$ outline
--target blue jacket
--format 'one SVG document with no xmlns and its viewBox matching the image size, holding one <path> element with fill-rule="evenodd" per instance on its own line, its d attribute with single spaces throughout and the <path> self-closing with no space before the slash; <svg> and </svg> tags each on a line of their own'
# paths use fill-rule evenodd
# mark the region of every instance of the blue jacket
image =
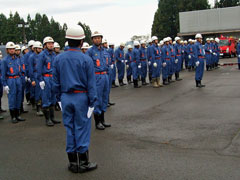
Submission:
<svg viewBox="0 0 240 180">
<path fill-rule="evenodd" d="M 125 55 L 125 60 L 127 60 L 127 63 L 125 63 L 129 65 L 132 61 L 133 59 L 133 51 L 130 52 L 129 49 L 128 51 Z"/>
<path fill-rule="evenodd" d="M 152 59 L 152 63 L 156 62 L 157 59 L 161 59 L 162 54 L 161 50 L 159 46 L 155 44 L 153 44 L 151 49 L 150 50 L 152 51 L 150 51 Z"/>
<path fill-rule="evenodd" d="M 100 47 L 100 49 L 95 45 L 93 45 L 89 50 L 88 48 L 87 54 L 89 55 L 93 62 L 95 70 L 95 72 L 103 72 L 108 70 L 107 63 L 106 65 L 106 60 L 104 56 L 105 51 L 103 47 Z"/>
<path fill-rule="evenodd" d="M 171 50 L 169 45 L 167 46 L 168 45 L 164 45 L 161 50 L 162 50 L 162 61 L 165 62 L 166 60 L 170 60 L 171 56 Z"/>
<path fill-rule="evenodd" d="M 146 48 L 141 47 L 139 50 L 140 52 L 140 60 L 146 60 L 147 58 Z"/>
<path fill-rule="evenodd" d="M 114 49 L 113 48 L 109 48 L 108 51 L 109 54 L 111 59 L 110 60 L 110 64 L 109 65 L 116 63 L 115 62 Z"/>
<path fill-rule="evenodd" d="M 123 60 L 124 60 L 124 52 L 125 51 L 121 50 L 120 46 L 115 52 L 115 58 L 117 62 Z"/>
<path fill-rule="evenodd" d="M 205 52 L 203 47 L 201 43 L 197 42 L 196 42 L 194 46 L 194 50 L 195 62 L 200 60 L 199 59 L 200 56 L 203 57 L 205 56 Z"/>
<path fill-rule="evenodd" d="M 57 95 L 58 96 L 59 96 L 63 93 L 71 93 L 76 90 L 83 91 L 87 91 L 88 96 L 89 100 L 89 107 L 93 107 L 96 100 L 97 99 L 96 84 L 95 76 L 94 71 L 94 66 L 93 62 L 90 57 L 82 53 L 79 48 L 74 48 L 70 47 L 68 50 L 58 55 L 55 59 L 53 65 L 53 89 Z"/>
<path fill-rule="evenodd" d="M 181 45 L 177 43 L 176 43 L 174 47 L 175 49 L 176 56 L 181 56 L 182 54 L 182 45 Z"/>
<path fill-rule="evenodd" d="M 21 67 L 17 58 L 14 55 L 14 59 L 9 55 L 7 55 L 2 61 L 2 80 L 3 86 L 6 86 L 7 84 L 7 80 L 9 76 L 21 76 Z"/>
<path fill-rule="evenodd" d="M 37 80 L 35 76 L 34 76 L 37 72 L 37 63 L 39 60 L 39 54 L 33 53 L 32 53 L 28 59 L 28 65 L 29 71 L 28 75 L 31 80 L 31 81 L 35 81 Z"/>
<path fill-rule="evenodd" d="M 137 63 L 138 66 L 140 63 L 140 53 L 139 49 L 135 47 L 132 52 L 133 52 L 133 60 L 132 61 Z"/>
</svg>

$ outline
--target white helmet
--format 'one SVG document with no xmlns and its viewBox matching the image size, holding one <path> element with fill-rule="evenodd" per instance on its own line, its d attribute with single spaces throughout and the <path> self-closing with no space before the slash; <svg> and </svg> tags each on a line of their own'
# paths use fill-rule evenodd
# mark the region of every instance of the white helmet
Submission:
<svg viewBox="0 0 240 180">
<path fill-rule="evenodd" d="M 210 38 L 206 38 L 206 41 L 210 41 Z"/>
<path fill-rule="evenodd" d="M 188 43 L 186 39 L 184 42 L 186 45 Z"/>
<path fill-rule="evenodd" d="M 65 38 L 67 39 L 80 40 L 84 39 L 85 37 L 84 31 L 82 27 L 78 25 L 74 25 L 74 26 L 69 27 L 66 32 Z"/>
<path fill-rule="evenodd" d="M 215 38 L 215 40 L 218 44 L 220 42 L 219 38 Z"/>
<path fill-rule="evenodd" d="M 178 42 L 176 41 L 181 40 L 181 38 L 179 37 L 175 37 L 175 41 Z"/>
<path fill-rule="evenodd" d="M 88 43 L 86 42 L 84 42 L 82 47 L 80 48 L 83 49 L 89 49 L 90 47 Z"/>
<path fill-rule="evenodd" d="M 104 38 L 102 42 L 103 44 L 108 42 L 107 41 L 106 39 L 105 39 Z"/>
<path fill-rule="evenodd" d="M 68 41 L 65 42 L 65 47 L 69 46 Z"/>
<path fill-rule="evenodd" d="M 176 43 L 176 41 L 173 41 L 173 45 L 177 44 Z"/>
<path fill-rule="evenodd" d="M 21 49 L 20 45 L 15 45 L 15 50 L 21 50 Z"/>
<path fill-rule="evenodd" d="M 168 39 L 168 41 L 172 41 L 172 38 L 171 37 L 167 37 Z"/>
<path fill-rule="evenodd" d="M 152 41 L 157 40 L 159 39 L 155 36 L 153 36 L 151 40 Z"/>
<path fill-rule="evenodd" d="M 132 47 L 133 46 L 129 45 L 128 44 L 127 49 L 132 49 Z"/>
<path fill-rule="evenodd" d="M 39 41 L 35 41 L 33 47 L 34 48 L 41 48 L 42 50 L 43 47 L 41 42 Z"/>
<path fill-rule="evenodd" d="M 121 42 L 123 43 L 120 43 L 120 47 L 121 46 L 125 47 L 125 43 Z"/>
<path fill-rule="evenodd" d="M 195 35 L 195 39 L 200 38 L 202 38 L 202 35 L 198 33 L 198 34 Z"/>
<path fill-rule="evenodd" d="M 2 55 L 2 51 L 0 49 L 0 58 L 1 60 L 3 56 Z"/>
<path fill-rule="evenodd" d="M 101 36 L 103 39 L 103 36 L 100 32 L 96 31 L 91 35 L 92 39 L 94 37 Z"/>
<path fill-rule="evenodd" d="M 54 43 L 54 48 L 60 48 L 60 47 L 59 43 L 55 42 Z"/>
<path fill-rule="evenodd" d="M 8 42 L 6 45 L 6 49 L 15 49 L 15 44 L 12 42 Z"/>
<path fill-rule="evenodd" d="M 182 39 L 180 42 L 181 44 L 185 42 L 183 41 Z"/>
<path fill-rule="evenodd" d="M 21 53 L 22 52 L 27 49 L 29 49 L 25 46 L 24 45 L 21 49 Z"/>
<path fill-rule="evenodd" d="M 188 42 L 192 42 L 192 39 L 189 39 Z"/>
<path fill-rule="evenodd" d="M 163 43 L 168 42 L 170 40 L 168 38 L 164 38 L 163 41 Z"/>
<path fill-rule="evenodd" d="M 54 43 L 54 42 L 53 38 L 48 36 L 49 37 L 45 37 L 43 41 L 43 44 L 51 42 Z"/>
<path fill-rule="evenodd" d="M 110 42 L 109 41 L 109 46 L 114 46 L 114 43 Z"/>
<path fill-rule="evenodd" d="M 142 44 L 146 44 L 145 40 L 141 40 L 140 42 L 141 46 Z"/>
<path fill-rule="evenodd" d="M 134 46 L 139 46 L 141 44 L 137 41 L 134 41 L 133 45 L 134 43 Z"/>
<path fill-rule="evenodd" d="M 214 41 L 214 38 L 210 38 L 210 41 Z"/>
<path fill-rule="evenodd" d="M 164 43 L 164 41 L 162 39 L 160 42 L 160 45 L 163 45 Z"/>
<path fill-rule="evenodd" d="M 28 43 L 28 47 L 33 46 L 33 45 L 35 41 L 34 40 L 30 40 Z"/>
</svg>

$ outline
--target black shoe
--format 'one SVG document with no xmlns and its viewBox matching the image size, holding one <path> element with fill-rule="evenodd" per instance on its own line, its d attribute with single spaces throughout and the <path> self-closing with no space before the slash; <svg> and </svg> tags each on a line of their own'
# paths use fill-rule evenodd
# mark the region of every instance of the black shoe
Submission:
<svg viewBox="0 0 240 180">
<path fill-rule="evenodd" d="M 207 86 L 202 84 L 201 83 L 201 79 L 199 82 L 199 86 L 203 87 Z"/>
<path fill-rule="evenodd" d="M 101 116 L 100 118 L 101 115 L 97 114 L 94 114 L 95 124 L 96 129 L 100 130 L 104 130 L 105 128 L 101 122 L 100 120 Z"/>
<path fill-rule="evenodd" d="M 169 84 L 166 79 L 163 79 L 163 85 L 169 85 Z"/>
<path fill-rule="evenodd" d="M 175 73 L 176 79 L 176 81 L 181 81 L 183 79 L 179 78 L 179 72 L 177 73 Z"/>
<path fill-rule="evenodd" d="M 73 153 L 75 152 L 71 153 L 68 153 L 68 157 L 69 161 L 68 170 L 74 173 L 78 173 L 78 167 L 79 169 L 78 160 L 77 153 Z"/>
<path fill-rule="evenodd" d="M 62 122 L 60 121 L 55 119 L 54 112 L 54 107 L 52 106 L 51 105 L 49 109 L 50 115 L 50 119 L 54 124 L 58 124 Z"/>
<path fill-rule="evenodd" d="M 17 120 L 18 121 L 25 121 L 25 119 L 21 118 L 20 115 L 20 110 L 16 109 L 15 110 L 15 117 Z"/>
<path fill-rule="evenodd" d="M 97 169 L 97 163 L 95 163 L 89 162 L 89 152 L 87 151 L 84 153 L 78 153 L 78 165 L 79 163 L 78 172 L 81 173 L 82 173 L 90 171 Z"/>
<path fill-rule="evenodd" d="M 110 102 L 108 103 L 110 106 L 114 106 L 116 104 L 111 102 Z"/>
<path fill-rule="evenodd" d="M 44 114 L 46 122 L 46 126 L 54 126 L 54 124 L 51 120 L 50 117 L 50 113 L 49 108 L 43 108 L 42 110 Z"/>
<path fill-rule="evenodd" d="M 18 123 L 18 121 L 15 116 L 15 110 L 8 110 L 10 111 L 11 121 L 11 122 L 15 124 L 16 123 Z"/>
<path fill-rule="evenodd" d="M 134 86 L 134 88 L 140 88 L 142 87 L 138 85 L 138 80 L 133 80 Z"/>
<path fill-rule="evenodd" d="M 100 118 L 100 121 L 104 127 L 111 127 L 111 124 L 105 123 L 105 121 L 104 112 L 102 112 L 100 116 L 101 120 Z"/>
</svg>

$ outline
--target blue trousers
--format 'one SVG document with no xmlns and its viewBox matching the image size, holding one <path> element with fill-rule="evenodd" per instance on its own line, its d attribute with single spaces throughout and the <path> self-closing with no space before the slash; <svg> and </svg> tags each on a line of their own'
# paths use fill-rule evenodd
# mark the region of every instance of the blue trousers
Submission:
<svg viewBox="0 0 240 180">
<path fill-rule="evenodd" d="M 2 104 L 1 102 L 1 99 L 3 95 L 3 85 L 1 80 L 0 83 L 0 108 Z"/>
<path fill-rule="evenodd" d="M 143 61 L 141 61 L 141 77 L 145 79 L 147 75 L 147 61 L 145 60 Z"/>
<path fill-rule="evenodd" d="M 107 74 L 96 74 L 96 79 L 97 95 L 97 100 L 95 104 L 94 114 L 101 114 L 102 112 L 106 112 L 108 103 L 109 90 L 108 92 L 109 86 L 109 79 Z"/>
<path fill-rule="evenodd" d="M 43 77 L 45 84 L 44 90 L 42 90 L 42 106 L 43 108 L 47 108 L 55 104 L 56 100 L 56 96 L 54 92 L 53 93 L 52 84 L 52 77 Z"/>
<path fill-rule="evenodd" d="M 202 79 L 204 72 L 204 66 L 205 62 L 204 64 L 204 58 L 203 58 L 199 59 L 200 64 L 199 65 L 199 66 L 196 67 L 195 78 L 195 80 L 199 80 L 198 81 L 202 80 Z"/>
<path fill-rule="evenodd" d="M 167 65 L 164 67 L 163 66 L 162 72 L 162 76 L 163 80 L 168 78 L 169 74 L 170 76 L 171 61 L 172 60 L 166 60 Z"/>
<path fill-rule="evenodd" d="M 178 59 L 178 61 L 179 62 L 175 63 L 175 72 L 177 72 L 177 73 L 181 71 L 182 59 L 182 57 L 180 56 L 176 56 L 176 59 Z"/>
<path fill-rule="evenodd" d="M 130 64 L 127 70 L 127 76 L 131 76 L 132 74 L 132 69 L 131 64 Z"/>
<path fill-rule="evenodd" d="M 194 58 L 192 54 L 189 55 L 191 55 L 191 59 L 190 57 L 188 61 L 188 66 L 192 67 L 195 66 L 194 62 Z"/>
<path fill-rule="evenodd" d="M 211 54 L 207 54 L 205 55 L 206 61 L 206 65 L 210 65 L 211 63 Z"/>
<path fill-rule="evenodd" d="M 66 139 L 66 149 L 67 153 L 75 152 L 84 153 L 87 151 L 90 143 L 91 125 L 91 118 L 87 118 L 88 106 L 88 98 L 87 93 L 63 93 L 61 96 L 63 122 L 66 129 L 67 138 Z"/>
<path fill-rule="evenodd" d="M 153 69 L 152 78 L 159 78 L 161 73 L 162 66 L 162 62 L 161 59 L 154 61 L 157 63 L 157 67 L 154 67 L 153 65 Z"/>
<path fill-rule="evenodd" d="M 113 68 L 112 75 L 112 82 L 115 82 L 116 78 L 116 66 L 115 63 Z"/>
<path fill-rule="evenodd" d="M 131 62 L 131 66 L 133 78 L 133 80 L 137 80 L 138 78 L 138 74 L 139 76 L 138 71 L 138 66 L 136 62 Z"/>
<path fill-rule="evenodd" d="M 22 88 L 22 97 L 21 102 L 24 102 L 24 94 L 26 86 L 25 76 L 21 76 Z"/>
<path fill-rule="evenodd" d="M 20 76 L 19 78 L 9 79 L 7 79 L 7 84 L 10 90 L 9 89 L 8 99 L 9 109 L 11 110 L 15 109 L 19 109 L 20 111 L 22 100 L 22 84 Z"/>
<path fill-rule="evenodd" d="M 118 76 L 118 79 L 121 80 L 124 78 L 125 68 L 125 64 L 120 61 L 117 61 Z"/>
</svg>

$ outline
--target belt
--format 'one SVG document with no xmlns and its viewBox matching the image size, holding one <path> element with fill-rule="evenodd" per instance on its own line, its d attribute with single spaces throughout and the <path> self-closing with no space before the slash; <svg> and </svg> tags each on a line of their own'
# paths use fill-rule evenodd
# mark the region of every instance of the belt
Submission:
<svg viewBox="0 0 240 180">
<path fill-rule="evenodd" d="M 211 54 L 208 52 L 206 52 L 206 54 Z"/>
<path fill-rule="evenodd" d="M 136 63 L 136 60 L 132 61 L 130 61 Z"/>
<path fill-rule="evenodd" d="M 22 76 L 26 75 L 24 74 L 26 73 L 22 73 Z"/>
<path fill-rule="evenodd" d="M 206 58 L 203 56 L 198 56 L 198 58 Z"/>
<path fill-rule="evenodd" d="M 159 57 L 154 58 L 158 60 L 162 58 Z"/>
<path fill-rule="evenodd" d="M 173 54 L 171 57 L 175 57 Z"/>
<path fill-rule="evenodd" d="M 180 55 L 175 55 L 178 56 L 182 56 Z"/>
<path fill-rule="evenodd" d="M 37 70 L 32 71 L 35 72 L 37 72 Z"/>
<path fill-rule="evenodd" d="M 165 58 L 166 60 L 170 60 L 170 58 Z"/>
<path fill-rule="evenodd" d="M 96 72 L 94 73 L 99 75 L 102 74 L 100 75 L 107 74 L 107 72 L 105 71 L 103 72 Z"/>
<path fill-rule="evenodd" d="M 19 78 L 19 76 L 8 76 L 9 79 L 14 79 Z"/>
<path fill-rule="evenodd" d="M 74 90 L 73 93 L 87 93 L 87 91 L 78 90 Z"/>
<path fill-rule="evenodd" d="M 189 54 L 193 54 L 191 51 Z"/>
<path fill-rule="evenodd" d="M 141 61 L 146 61 L 146 59 L 141 59 Z"/>
<path fill-rule="evenodd" d="M 52 77 L 54 75 L 50 74 L 43 74 L 44 77 Z"/>
</svg>

